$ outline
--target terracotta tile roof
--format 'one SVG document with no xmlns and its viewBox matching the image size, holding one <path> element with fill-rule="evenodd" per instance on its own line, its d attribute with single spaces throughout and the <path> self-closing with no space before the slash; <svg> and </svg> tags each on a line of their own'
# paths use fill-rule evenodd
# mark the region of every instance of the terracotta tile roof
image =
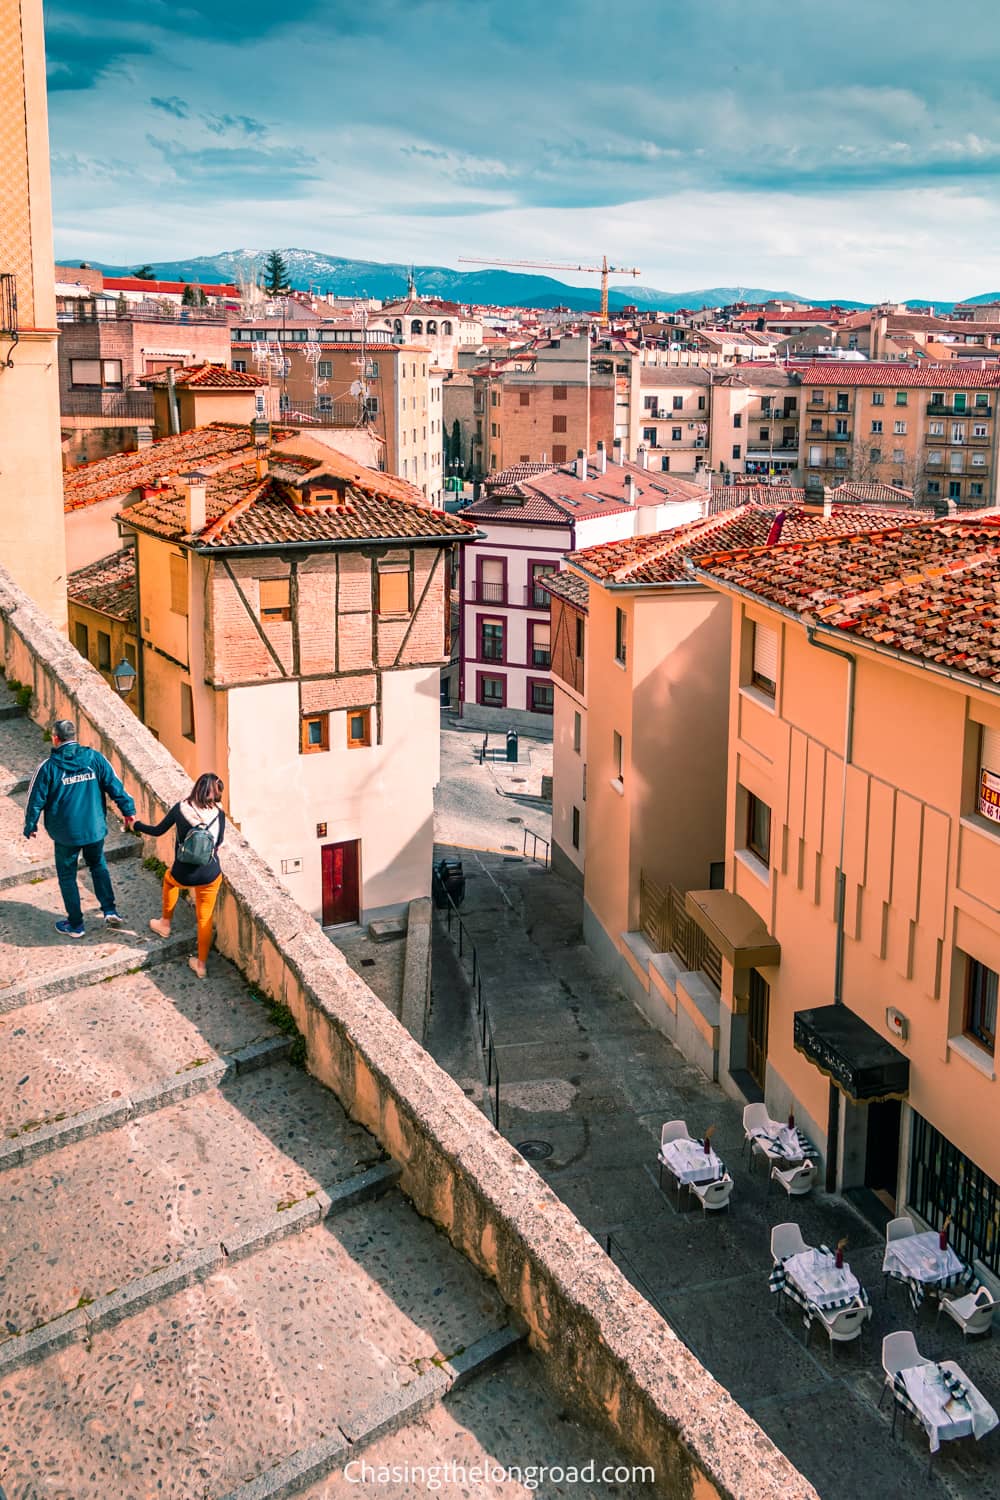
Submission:
<svg viewBox="0 0 1000 1500">
<path fill-rule="evenodd" d="M 692 581 L 685 559 L 741 548 L 759 547 L 770 556 L 776 547 L 764 547 L 777 515 L 784 514 L 781 532 L 782 543 L 841 532 L 858 533 L 888 529 L 900 525 L 900 513 L 855 506 L 834 508 L 831 517 L 824 517 L 821 511 L 793 505 L 784 510 L 772 504 L 768 507 L 748 505 L 670 530 L 595 546 L 568 554 L 566 559 L 596 580 L 609 585 L 666 584 Z"/>
<path fill-rule="evenodd" d="M 800 369 L 802 386 L 876 387 L 899 388 L 957 388 L 965 390 L 986 390 L 1000 387 L 1000 367 L 992 363 L 984 369 L 971 370 L 954 364 L 913 366 L 899 363 L 876 363 L 861 361 L 814 363 Z"/>
<path fill-rule="evenodd" d="M 512 465 L 505 469 L 490 474 L 486 482 L 488 490 L 492 492 L 504 489 L 508 486 L 533 477 L 537 475 L 550 472 L 554 465 L 542 462 L 524 462 Z"/>
<path fill-rule="evenodd" d="M 588 613 L 589 595 L 589 582 L 577 574 L 564 570 L 537 579 L 539 586 L 555 596 L 564 600 L 582 613 Z"/>
<path fill-rule="evenodd" d="M 834 502 L 912 507 L 914 503 L 914 495 L 912 490 L 879 482 L 847 481 L 832 489 L 831 494 Z"/>
<path fill-rule="evenodd" d="M 210 363 L 179 368 L 173 371 L 174 385 L 179 388 L 192 389 L 257 389 L 267 383 L 260 375 L 238 371 Z M 149 386 L 167 386 L 169 376 L 164 371 L 139 377 L 139 383 Z"/>
<path fill-rule="evenodd" d="M 795 322 L 829 323 L 838 321 L 840 314 L 831 308 L 815 308 L 811 307 L 779 313 L 745 312 L 736 314 L 733 319 L 733 323 L 754 322 L 762 319 L 765 323 L 774 323 L 781 324 Z"/>
<path fill-rule="evenodd" d="M 804 488 L 782 484 L 748 483 L 736 483 L 713 492 L 713 500 L 720 498 L 731 501 L 733 505 L 755 504 L 773 508 L 790 505 L 802 504 L 806 498 Z"/>
<path fill-rule="evenodd" d="M 600 471 L 596 454 L 589 459 L 587 479 L 576 477 L 573 464 L 538 467 L 538 472 L 510 482 L 504 476 L 517 470 L 537 467 L 528 463 L 489 477 L 486 496 L 465 509 L 465 514 L 476 520 L 501 520 L 519 524 L 530 522 L 563 526 L 631 509 L 626 487 L 626 476 L 631 475 L 634 482 L 635 503 L 645 505 L 704 502 L 708 490 L 680 477 L 632 463 L 607 462 L 605 472 Z"/>
<path fill-rule="evenodd" d="M 239 424 L 215 423 L 161 439 L 144 448 L 125 453 L 114 454 L 67 471 L 63 474 L 64 508 L 69 511 L 115 497 L 124 496 L 137 487 L 155 485 L 162 476 L 176 474 L 197 466 L 214 465 L 235 460 L 242 454 L 254 451 L 249 427 Z M 291 430 L 272 429 L 272 441 L 277 442 L 291 437 Z"/>
<path fill-rule="evenodd" d="M 747 591 L 764 600 L 877 647 L 888 647 L 919 661 L 961 672 L 981 683 L 1000 686 L 1000 518 L 925 521 L 873 537 L 854 536 L 756 551 L 714 554 L 702 559 L 698 570 L 708 580 Z"/>
<path fill-rule="evenodd" d="M 458 517 L 438 511 L 368 481 L 364 476 L 402 486 L 404 482 L 363 470 L 332 450 L 330 455 L 358 472 L 360 483 L 344 482 L 345 505 L 307 505 L 293 481 L 302 479 L 302 470 L 281 455 L 279 468 L 260 481 L 253 462 L 211 475 L 206 488 L 206 525 L 196 537 L 186 531 L 185 498 L 179 489 L 165 489 L 124 509 L 120 519 L 138 529 L 173 541 L 190 540 L 206 547 L 222 549 L 251 546 L 272 547 L 294 542 L 334 543 L 338 541 L 441 538 L 464 539 L 476 536 L 476 528 Z M 324 474 L 331 471 L 331 465 L 309 461 L 314 472 Z"/>
<path fill-rule="evenodd" d="M 152 300 L 158 295 L 170 293 L 183 295 L 189 284 L 179 281 L 148 280 L 130 277 L 103 277 L 104 290 L 119 291 L 140 291 L 147 292 Z M 192 282 L 191 287 L 199 287 L 208 295 L 219 297 L 224 296 L 236 298 L 240 295 L 238 287 L 227 283 Z"/>
<path fill-rule="evenodd" d="M 67 580 L 67 592 L 69 600 L 127 624 L 134 624 L 137 617 L 135 550 L 129 547 L 109 555 L 70 574 Z"/>
</svg>

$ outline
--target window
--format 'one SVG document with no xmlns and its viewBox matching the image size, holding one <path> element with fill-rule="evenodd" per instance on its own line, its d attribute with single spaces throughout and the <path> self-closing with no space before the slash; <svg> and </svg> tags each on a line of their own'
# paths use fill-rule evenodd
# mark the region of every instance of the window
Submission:
<svg viewBox="0 0 1000 1500">
<path fill-rule="evenodd" d="M 973 437 L 980 438 L 986 437 L 988 433 L 988 429 L 986 424 L 982 422 L 973 423 L 972 432 Z"/>
<path fill-rule="evenodd" d="M 770 863 L 770 833 L 771 811 L 768 805 L 751 793 L 747 793 L 746 848 L 766 865 Z"/>
<path fill-rule="evenodd" d="M 760 440 L 763 442 L 769 442 L 770 438 L 770 428 L 766 427 L 760 427 Z"/>
<path fill-rule="evenodd" d="M 371 712 L 369 708 L 347 710 L 347 744 L 348 748 L 366 747 L 371 745 Z"/>
<path fill-rule="evenodd" d="M 101 372 L 101 360 L 70 359 L 71 381 L 73 386 L 100 387 L 102 383 Z"/>
<path fill-rule="evenodd" d="M 704 395 L 700 395 L 697 399 L 697 409 L 700 411 L 705 411 L 706 407 L 706 399 Z"/>
<path fill-rule="evenodd" d="M 565 401 L 567 398 L 567 387 L 564 385 L 554 385 L 552 389 L 552 397 L 553 401 Z"/>
<path fill-rule="evenodd" d="M 773 699 L 776 693 L 778 634 L 775 629 L 756 622 L 753 625 L 753 637 L 751 683 Z"/>
<path fill-rule="evenodd" d="M 992 1053 L 995 1049 L 998 993 L 998 975 L 975 959 L 967 958 L 964 1028 L 965 1034 Z"/>
<path fill-rule="evenodd" d="M 378 571 L 378 607 L 380 615 L 409 613 L 411 608 L 410 591 L 410 572 L 408 566 L 380 564 Z"/>
<path fill-rule="evenodd" d="M 572 828 L 571 835 L 572 845 L 577 851 L 580 847 L 581 819 L 580 809 L 575 806 L 572 809 Z"/>
<path fill-rule="evenodd" d="M 810 420 L 810 431 L 813 433 L 821 433 L 823 429 L 823 421 L 819 418 L 814 418 Z"/>
<path fill-rule="evenodd" d="M 481 619 L 480 624 L 480 650 L 479 654 L 481 660 L 501 662 L 505 661 L 505 622 L 501 620 L 493 620 Z"/>
<path fill-rule="evenodd" d="M 83 623 L 77 622 L 75 626 L 74 636 L 76 648 L 79 654 L 89 660 L 89 633 L 87 625 Z"/>
<path fill-rule="evenodd" d="M 623 784 L 623 742 L 622 737 L 618 731 L 613 731 L 612 758 L 612 765 L 613 777 L 619 784 Z"/>
<path fill-rule="evenodd" d="M 573 734 L 573 749 L 575 753 L 580 754 L 582 742 L 582 717 L 579 711 L 574 711 Z"/>
<path fill-rule="evenodd" d="M 531 680 L 529 683 L 530 693 L 528 706 L 532 712 L 547 714 L 552 714 L 554 705 L 554 688 L 552 682 L 543 682 Z"/>
<path fill-rule="evenodd" d="M 980 735 L 979 760 L 979 777 L 977 806 L 979 814 L 1000 826 L 1000 731 L 983 726 Z"/>
<path fill-rule="evenodd" d="M 238 360 L 234 359 L 232 363 L 232 368 L 234 372 L 245 373 L 246 371 L 246 360 Z"/>
<path fill-rule="evenodd" d="M 187 568 L 185 556 L 170 553 L 169 562 L 170 606 L 171 612 L 186 616 L 188 612 L 187 595 Z"/>
<path fill-rule="evenodd" d="M 936 480 L 929 480 L 926 487 L 928 496 L 933 496 L 940 495 L 941 490 L 940 481 Z"/>
<path fill-rule="evenodd" d="M 995 1230 L 1000 1217 L 1000 1186 L 914 1110 L 911 1115 L 910 1160 L 908 1202 L 924 1220 L 939 1225 L 947 1215 L 951 1217 L 951 1239 L 957 1253 L 968 1262 L 978 1259 L 995 1275 L 1000 1272 L 1000 1239 Z"/>
<path fill-rule="evenodd" d="M 666 472 L 670 470 L 670 459 L 669 455 L 663 455 L 661 458 L 661 471 Z M 700 459 L 696 460 L 696 465 L 700 465 L 701 461 Z"/>
<path fill-rule="evenodd" d="M 849 397 L 847 393 L 838 393 L 836 397 L 836 411 L 841 412 L 845 412 L 849 410 Z"/>
<path fill-rule="evenodd" d="M 871 434 L 881 434 L 883 431 L 883 423 L 881 419 L 876 419 L 871 421 Z"/>
<path fill-rule="evenodd" d="M 834 467 L 839 468 L 846 468 L 847 464 L 847 449 L 842 447 L 837 447 L 834 452 Z"/>
<path fill-rule="evenodd" d="M 943 456 L 940 450 L 929 450 L 926 455 L 926 464 L 929 466 L 941 466 Z"/>
<path fill-rule="evenodd" d="M 982 498 L 984 494 L 984 485 L 980 482 L 971 482 L 969 488 L 970 498 Z"/>
<path fill-rule="evenodd" d="M 491 437 L 496 438 L 499 434 L 498 424 L 495 422 L 491 422 Z M 554 417 L 553 419 L 554 429 L 555 431 L 555 423 L 558 419 Z M 416 435 L 414 431 L 414 442 L 416 439 Z"/>
<path fill-rule="evenodd" d="M 625 612 L 620 608 L 616 608 L 615 621 L 615 660 L 624 665 L 627 659 L 627 618 Z"/>
<path fill-rule="evenodd" d="M 894 423 L 894 433 L 897 435 L 905 435 L 907 431 L 907 424 L 905 420 L 896 420 Z"/>
<path fill-rule="evenodd" d="M 329 751 L 329 713 L 304 715 L 301 721 L 301 731 L 300 752 L 304 754 Z"/>
<path fill-rule="evenodd" d="M 873 464 L 877 464 L 881 462 L 882 456 L 882 451 L 878 448 L 870 448 L 870 462 Z"/>
<path fill-rule="evenodd" d="M 642 437 L 643 443 L 650 447 L 657 447 L 657 433 L 655 427 L 645 427 L 642 431 Z"/>
<path fill-rule="evenodd" d="M 905 450 L 897 448 L 893 449 L 893 463 L 899 465 L 905 463 Z"/>
<path fill-rule="evenodd" d="M 988 393 L 975 393 L 975 406 L 978 408 L 987 408 L 989 404 L 989 398 Z"/>
<path fill-rule="evenodd" d="M 742 427 L 742 413 L 733 413 L 733 428 L 738 429 Z"/>
<path fill-rule="evenodd" d="M 741 456 L 741 444 L 734 444 L 732 447 L 732 460 L 739 460 Z"/>
<path fill-rule="evenodd" d="M 260 579 L 260 618 L 262 622 L 289 621 L 291 617 L 290 602 L 290 579 Z"/>
<path fill-rule="evenodd" d="M 561 464 L 565 462 L 567 458 L 567 448 L 565 444 L 553 444 L 552 451 L 552 460 L 554 464 Z"/>
<path fill-rule="evenodd" d="M 371 379 L 378 379 L 380 374 L 379 362 L 376 360 L 369 360 L 366 369 L 366 378 Z"/>
<path fill-rule="evenodd" d="M 548 668 L 551 662 L 550 645 L 550 625 L 548 621 L 535 621 L 530 623 L 531 647 L 531 666 L 538 668 Z"/>
<path fill-rule="evenodd" d="M 956 500 L 961 498 L 961 482 L 953 480 L 949 482 L 949 498 Z"/>
<path fill-rule="evenodd" d="M 811 404 L 818 405 L 824 405 L 824 394 L 822 389 L 816 389 L 814 388 L 811 393 Z"/>
<path fill-rule="evenodd" d="M 944 423 L 939 420 L 934 420 L 929 423 L 928 430 L 930 436 L 943 436 L 945 430 Z"/>
<path fill-rule="evenodd" d="M 187 683 L 180 683 L 180 715 L 182 736 L 193 741 L 195 738 L 193 700 L 192 687 Z"/>
<path fill-rule="evenodd" d="M 102 364 L 103 382 L 105 387 L 121 389 L 123 383 L 122 378 L 122 361 L 118 359 L 103 359 Z"/>
<path fill-rule="evenodd" d="M 657 398 L 654 396 L 647 396 L 643 398 L 643 410 L 647 412 L 654 412 L 657 408 Z"/>
<path fill-rule="evenodd" d="M 575 655 L 577 660 L 582 662 L 584 658 L 585 640 L 585 624 L 584 619 L 578 616 L 575 623 Z"/>
<path fill-rule="evenodd" d="M 379 411 L 379 401 L 378 397 L 372 396 L 366 396 L 364 404 L 365 412 L 367 416 L 374 417 L 378 415 Z"/>
<path fill-rule="evenodd" d="M 547 562 L 532 562 L 530 566 L 531 594 L 531 604 L 537 608 L 549 608 L 551 603 L 551 597 L 546 589 L 540 586 L 540 581 L 551 574 L 554 570 L 552 564 Z"/>
<path fill-rule="evenodd" d="M 552 432 L 567 433 L 567 416 L 564 414 L 554 414 L 552 417 Z"/>
<path fill-rule="evenodd" d="M 839 418 L 835 420 L 835 434 L 838 436 L 848 436 L 848 424 L 846 419 Z"/>
<path fill-rule="evenodd" d="M 811 445 L 808 450 L 808 465 L 811 467 L 822 467 L 822 450 L 820 446 L 816 445 Z"/>
<path fill-rule="evenodd" d="M 961 473 L 964 469 L 964 454 L 959 451 L 952 451 L 949 455 L 949 470 L 954 473 Z"/>
<path fill-rule="evenodd" d="M 505 678 L 489 676 L 480 674 L 478 678 L 478 702 L 480 706 L 501 707 L 505 705 Z"/>
<path fill-rule="evenodd" d="M 957 412 L 963 412 L 966 410 L 967 400 L 966 394 L 961 392 L 955 392 L 953 399 L 953 410 Z"/>
<path fill-rule="evenodd" d="M 111 638 L 109 633 L 98 630 L 97 635 L 97 665 L 100 670 L 111 671 Z"/>
<path fill-rule="evenodd" d="M 682 429 L 679 427 L 673 427 L 671 431 L 672 441 L 677 442 L 682 441 Z"/>
<path fill-rule="evenodd" d="M 683 411 L 683 395 L 676 395 L 672 397 L 672 411 Z"/>
<path fill-rule="evenodd" d="M 965 442 L 965 426 L 964 422 L 953 422 L 951 429 L 951 439 L 952 443 L 961 444 Z"/>
<path fill-rule="evenodd" d="M 327 379 L 332 378 L 333 372 L 333 364 L 331 360 L 324 360 L 320 359 L 317 364 L 317 376 L 321 379 Z"/>
<path fill-rule="evenodd" d="M 772 398 L 768 396 L 761 396 L 761 420 L 770 420 L 771 414 L 771 404 Z"/>
<path fill-rule="evenodd" d="M 907 406 L 907 392 L 904 390 L 897 390 L 895 394 L 895 404 L 898 406 Z"/>
<path fill-rule="evenodd" d="M 874 391 L 872 394 L 872 404 L 875 406 L 884 406 L 884 392 L 880 391 Z"/>
</svg>

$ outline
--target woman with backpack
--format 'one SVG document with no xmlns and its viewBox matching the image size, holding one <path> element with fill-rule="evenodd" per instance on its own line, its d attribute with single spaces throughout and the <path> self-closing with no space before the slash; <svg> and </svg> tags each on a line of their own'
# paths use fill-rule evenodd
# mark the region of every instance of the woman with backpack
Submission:
<svg viewBox="0 0 1000 1500">
<path fill-rule="evenodd" d="M 220 801 L 224 788 L 222 780 L 212 773 L 205 773 L 196 780 L 187 798 L 173 806 L 159 824 L 153 825 L 134 822 L 135 831 L 157 838 L 173 827 L 175 834 L 175 851 L 173 865 L 164 875 L 162 894 L 162 918 L 150 920 L 150 928 L 161 938 L 169 938 L 173 913 L 182 887 L 191 891 L 195 909 L 197 936 L 197 956 L 189 959 L 190 966 L 201 980 L 207 976 L 206 962 L 213 938 L 213 915 L 222 878 L 217 852 L 223 841 L 226 820 Z"/>
</svg>

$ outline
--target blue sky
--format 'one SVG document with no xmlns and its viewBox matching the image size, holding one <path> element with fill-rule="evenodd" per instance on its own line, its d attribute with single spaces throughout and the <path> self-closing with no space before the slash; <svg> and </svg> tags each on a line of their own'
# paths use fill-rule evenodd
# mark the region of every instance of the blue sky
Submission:
<svg viewBox="0 0 1000 1500">
<path fill-rule="evenodd" d="M 866 299 L 912 296 L 952 298 L 1000 289 L 1000 77 L 995 66 L 996 0 L 966 0 L 950 26 L 939 0 L 754 0 L 616 0 L 142 0 L 46 0 L 56 253 L 123 263 L 177 258 L 246 246 L 295 245 L 355 258 L 455 265 L 459 255 L 575 260 L 597 256 L 642 268 L 641 282 L 670 290 L 739 284 Z"/>
</svg>

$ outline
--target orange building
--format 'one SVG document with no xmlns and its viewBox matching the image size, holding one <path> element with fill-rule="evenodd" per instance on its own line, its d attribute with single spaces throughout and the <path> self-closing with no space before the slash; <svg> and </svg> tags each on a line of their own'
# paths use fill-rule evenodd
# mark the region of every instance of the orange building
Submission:
<svg viewBox="0 0 1000 1500">
<path fill-rule="evenodd" d="M 729 766 L 724 890 L 687 892 L 687 911 L 722 952 L 721 1067 L 730 1082 L 748 1070 L 758 1079 L 772 1116 L 791 1110 L 825 1155 L 828 1185 L 865 1190 L 937 1227 L 951 1213 L 956 1249 L 1000 1275 L 1000 1146 L 997 1135 L 996 1025 L 1000 961 L 1000 611 L 1000 523 L 992 519 L 928 521 L 872 537 L 854 536 L 710 556 L 695 567 L 696 578 L 732 600 Z"/>
</svg>

